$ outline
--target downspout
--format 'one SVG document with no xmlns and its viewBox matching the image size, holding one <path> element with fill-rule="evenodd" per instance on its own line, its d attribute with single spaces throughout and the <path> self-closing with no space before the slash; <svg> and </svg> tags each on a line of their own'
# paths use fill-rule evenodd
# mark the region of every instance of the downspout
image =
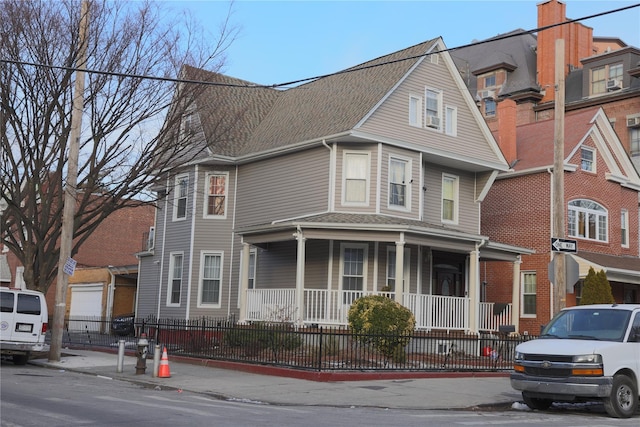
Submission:
<svg viewBox="0 0 640 427">
<path fill-rule="evenodd" d="M 230 318 L 231 314 L 231 310 L 232 280 L 232 276 L 233 268 L 235 235 L 233 231 L 235 229 L 236 221 L 237 190 L 238 186 L 238 164 L 235 168 L 234 197 L 233 195 L 234 204 L 232 218 L 231 247 L 231 251 L 229 267 L 228 297 L 227 317 Z M 242 299 L 239 294 L 236 306 L 242 311 L 243 308 L 241 303 Z M 242 262 L 248 262 L 250 261 L 248 259 Z M 242 279 L 242 275 L 240 272 L 240 276 Z M 242 268 L 242 265 L 239 267 Z"/>
<path fill-rule="evenodd" d="M 551 168 L 547 168 L 550 178 L 550 208 L 549 212 L 550 228 L 549 242 L 555 233 L 553 213 L 555 209 L 554 208 L 554 203 L 553 176 L 553 172 Z M 549 307 L 550 313 L 554 313 L 554 302 L 555 298 L 554 291 L 554 286 L 549 282 Z M 550 251 L 549 256 L 549 262 L 553 262 L 553 253 L 554 252 Z"/>
<path fill-rule="evenodd" d="M 108 268 L 110 279 L 108 287 L 107 298 L 106 316 L 107 322 L 110 322 L 113 314 L 113 304 L 115 285 L 115 274 Z"/>
<path fill-rule="evenodd" d="M 335 152 L 332 146 L 328 145 L 325 139 L 322 140 L 322 145 L 326 147 L 329 151 L 330 155 L 329 164 L 329 180 L 328 203 L 328 211 L 331 212 L 334 210 L 335 188 L 335 163 L 334 158 Z"/>
<path fill-rule="evenodd" d="M 162 233 L 163 238 L 162 241 L 162 247 L 160 263 L 160 269 L 158 277 L 158 301 L 156 318 L 159 319 L 160 317 L 161 299 L 162 291 L 162 287 L 163 271 L 165 255 L 166 241 L 167 217 L 168 213 L 169 195 L 167 194 L 169 191 L 170 179 L 171 178 L 167 177 L 167 181 L 165 195 L 165 200 L 164 217 Z M 156 245 L 157 243 L 157 235 L 156 237 Z"/>
</svg>

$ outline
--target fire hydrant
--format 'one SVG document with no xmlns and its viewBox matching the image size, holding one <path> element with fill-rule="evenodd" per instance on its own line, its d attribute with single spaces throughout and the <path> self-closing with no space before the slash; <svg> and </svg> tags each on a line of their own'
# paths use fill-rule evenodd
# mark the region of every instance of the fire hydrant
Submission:
<svg viewBox="0 0 640 427">
<path fill-rule="evenodd" d="M 137 358 L 136 369 L 136 375 L 145 374 L 146 368 L 146 359 L 148 351 L 148 341 L 145 333 L 142 333 L 137 343 L 137 347 L 136 354 Z"/>
</svg>

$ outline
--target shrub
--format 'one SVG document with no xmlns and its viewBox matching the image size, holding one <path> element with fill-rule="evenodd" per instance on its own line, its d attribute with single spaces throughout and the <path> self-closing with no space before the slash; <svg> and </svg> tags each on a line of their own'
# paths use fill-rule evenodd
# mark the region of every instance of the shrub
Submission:
<svg viewBox="0 0 640 427">
<path fill-rule="evenodd" d="M 591 266 L 584 281 L 582 297 L 579 305 L 615 303 L 610 284 L 606 276 L 606 273 L 601 269 L 597 274 Z"/>
<path fill-rule="evenodd" d="M 349 325 L 354 334 L 355 339 L 366 344 L 370 344 L 386 358 L 400 363 L 404 360 L 404 354 L 403 347 L 407 345 L 415 326 L 415 318 L 410 310 L 388 297 L 380 295 L 370 295 L 358 299 L 352 304 L 348 314 Z"/>
</svg>

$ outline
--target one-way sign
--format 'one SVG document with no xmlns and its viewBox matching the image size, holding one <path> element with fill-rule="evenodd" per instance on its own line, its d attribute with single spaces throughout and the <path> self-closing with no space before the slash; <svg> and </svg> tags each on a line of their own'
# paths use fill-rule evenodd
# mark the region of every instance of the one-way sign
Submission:
<svg viewBox="0 0 640 427">
<path fill-rule="evenodd" d="M 573 253 L 577 252 L 577 240 L 571 240 L 556 238 L 552 238 L 551 240 L 552 252 L 568 252 Z"/>
</svg>

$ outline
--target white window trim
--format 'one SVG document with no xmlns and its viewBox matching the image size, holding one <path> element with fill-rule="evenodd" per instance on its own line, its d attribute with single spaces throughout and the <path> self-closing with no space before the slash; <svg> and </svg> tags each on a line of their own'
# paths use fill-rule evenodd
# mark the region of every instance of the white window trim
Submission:
<svg viewBox="0 0 640 427">
<path fill-rule="evenodd" d="M 216 219 L 226 219 L 229 205 L 228 200 L 229 176 L 229 172 L 207 172 L 205 175 L 204 189 L 203 212 L 203 218 Z M 209 191 L 209 178 L 212 176 L 225 176 L 225 188 L 224 192 L 225 202 L 224 215 L 218 215 L 208 214 L 208 200 L 210 196 Z"/>
<path fill-rule="evenodd" d="M 580 160 L 580 169 L 585 172 L 596 174 L 597 172 L 596 168 L 597 160 L 597 153 L 595 148 L 585 146 L 581 146 L 579 150 Z M 591 170 L 582 168 L 582 152 L 583 150 L 591 152 L 593 156 L 592 159 L 592 168 Z"/>
<path fill-rule="evenodd" d="M 370 201 L 371 165 L 371 152 L 358 150 L 345 150 L 343 153 L 342 178 L 342 189 L 341 204 L 344 206 L 357 206 L 364 207 L 369 206 Z M 354 202 L 346 201 L 347 181 L 346 166 L 347 168 L 347 157 L 350 155 L 365 155 L 367 159 L 365 182 L 365 202 Z"/>
<path fill-rule="evenodd" d="M 387 192 L 388 190 L 387 199 L 387 208 L 404 212 L 411 212 L 411 185 L 413 180 L 412 177 L 412 163 L 411 159 L 394 155 L 390 155 L 388 163 L 388 167 Z M 391 183 L 391 162 L 394 160 L 405 163 L 405 206 L 391 204 L 391 191 L 390 187 Z"/>
<path fill-rule="evenodd" d="M 181 303 L 182 292 L 184 287 L 184 263 L 185 259 L 183 251 L 178 251 L 174 252 L 169 252 L 169 266 L 167 280 L 168 278 L 167 284 L 166 307 L 180 307 Z M 175 257 L 178 255 L 182 256 L 182 273 L 180 279 L 181 283 L 180 288 L 180 295 L 178 303 L 171 303 L 171 296 L 173 288 L 173 276 Z"/>
<path fill-rule="evenodd" d="M 189 174 L 180 174 L 175 177 L 174 184 L 173 193 L 173 206 L 172 221 L 186 221 L 187 217 L 189 197 Z M 185 177 L 187 181 L 187 190 L 185 205 L 185 217 L 178 217 L 178 201 L 180 198 L 180 181 Z"/>
<path fill-rule="evenodd" d="M 366 291 L 368 288 L 367 282 L 368 264 L 368 244 L 364 243 L 341 243 L 340 250 L 340 264 L 339 287 L 340 291 L 344 290 L 343 286 L 344 270 L 344 252 L 346 248 L 353 249 L 363 249 L 363 276 L 362 274 L 363 282 L 363 287 L 362 291 Z"/>
<path fill-rule="evenodd" d="M 610 236 L 610 232 L 609 228 L 610 224 L 609 211 L 601 204 L 590 199 L 575 199 L 569 201 L 567 205 L 567 227 L 569 236 L 574 238 L 603 243 L 609 243 Z M 594 213 L 598 215 L 604 216 L 606 219 L 605 232 L 606 230 L 606 239 L 602 240 L 591 236 L 587 237 L 578 235 L 577 232 L 578 231 L 577 222 L 575 225 L 576 234 L 571 234 L 571 225 L 569 221 L 570 218 L 569 211 L 575 212 L 576 218 L 579 212 L 583 212 L 588 215 L 590 213 Z M 573 206 L 569 205 L 573 202 L 581 201 L 582 200 L 591 202 L 603 208 L 603 211 L 598 211 L 580 207 Z"/>
<path fill-rule="evenodd" d="M 457 136 L 457 108 L 452 106 L 445 106 L 445 117 L 444 128 L 445 134 L 452 136 Z M 451 127 L 452 128 L 448 129 L 449 125 L 449 121 L 451 121 Z M 449 117 L 449 112 L 451 113 L 451 117 Z"/>
<path fill-rule="evenodd" d="M 525 318 L 536 318 L 537 314 L 524 313 L 524 300 L 525 294 L 524 290 L 525 284 L 525 275 L 532 274 L 536 276 L 536 311 L 537 309 L 537 293 L 538 289 L 537 271 L 521 271 L 520 274 L 520 317 Z M 532 294 L 527 294 L 530 295 Z"/>
<path fill-rule="evenodd" d="M 409 125 L 414 127 L 423 128 L 423 117 L 424 113 L 422 97 L 417 95 L 411 94 L 409 97 Z M 415 111 L 411 112 L 411 106 L 415 103 Z M 415 120 L 415 122 L 411 121 Z"/>
<path fill-rule="evenodd" d="M 443 91 L 432 87 L 425 87 L 425 99 L 423 107 L 424 121 L 425 128 L 438 132 L 442 133 L 444 128 L 443 123 Z M 438 128 L 434 127 L 427 126 L 428 117 L 427 112 L 427 103 L 428 97 L 427 93 L 430 91 L 436 92 L 438 94 L 437 99 L 438 104 L 437 111 L 437 116 L 439 119 L 439 124 Z"/>
<path fill-rule="evenodd" d="M 629 248 L 629 241 L 630 237 L 629 228 L 629 213 L 627 209 L 622 209 L 621 212 L 621 232 L 623 229 L 624 233 L 624 236 L 625 242 L 621 242 L 621 246 L 624 248 Z"/>
<path fill-rule="evenodd" d="M 224 255 L 224 251 L 201 251 L 200 260 L 200 267 L 198 283 L 197 304 L 197 308 L 220 308 L 222 301 L 223 279 Z M 219 279 L 220 283 L 219 294 L 219 300 L 217 304 L 207 303 L 202 303 L 202 294 L 204 275 L 204 260 L 206 256 L 220 256 L 220 275 Z"/>
<path fill-rule="evenodd" d="M 460 178 L 455 175 L 447 173 L 443 173 L 441 181 L 441 192 L 440 203 L 441 207 L 440 211 L 441 215 L 441 222 L 448 224 L 458 224 L 459 218 L 459 184 Z M 444 218 L 444 181 L 448 178 L 454 180 L 454 203 L 453 220 L 449 220 Z"/>
</svg>

